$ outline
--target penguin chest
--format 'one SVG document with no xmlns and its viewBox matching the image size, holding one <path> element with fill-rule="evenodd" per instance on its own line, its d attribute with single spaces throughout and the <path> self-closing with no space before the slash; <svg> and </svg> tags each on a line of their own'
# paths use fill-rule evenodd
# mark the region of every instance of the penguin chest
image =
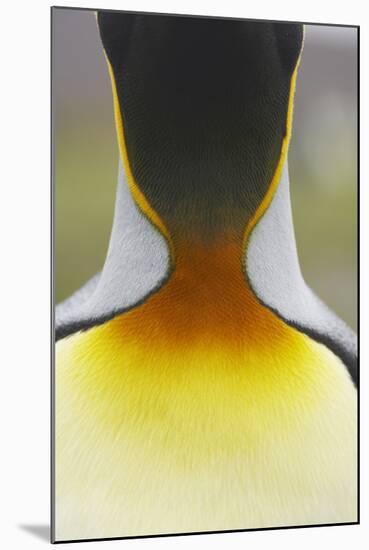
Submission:
<svg viewBox="0 0 369 550">
<path fill-rule="evenodd" d="M 228 346 L 222 339 L 205 339 L 174 349 L 168 341 L 149 344 L 127 331 L 123 338 L 116 338 L 120 320 L 115 319 L 105 325 L 63 340 L 57 345 L 56 372 L 56 530 L 61 539 L 87 538 L 220 530 L 356 521 L 356 391 L 342 363 L 326 348 L 292 329 L 275 344 L 262 346 L 241 340 Z"/>
</svg>

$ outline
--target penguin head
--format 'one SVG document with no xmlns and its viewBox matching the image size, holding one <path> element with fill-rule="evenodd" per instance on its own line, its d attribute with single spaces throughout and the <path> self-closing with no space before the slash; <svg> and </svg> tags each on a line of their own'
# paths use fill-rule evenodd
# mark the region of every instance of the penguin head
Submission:
<svg viewBox="0 0 369 550">
<path fill-rule="evenodd" d="M 97 17 L 102 42 L 109 63 L 122 123 L 119 128 L 133 178 L 140 192 L 160 218 L 174 240 L 198 238 L 213 240 L 225 235 L 241 238 L 244 229 L 267 193 L 277 167 L 288 132 L 288 114 L 291 97 L 291 84 L 302 46 L 303 30 L 300 24 L 246 21 L 123 13 L 99 11 Z"/>
</svg>

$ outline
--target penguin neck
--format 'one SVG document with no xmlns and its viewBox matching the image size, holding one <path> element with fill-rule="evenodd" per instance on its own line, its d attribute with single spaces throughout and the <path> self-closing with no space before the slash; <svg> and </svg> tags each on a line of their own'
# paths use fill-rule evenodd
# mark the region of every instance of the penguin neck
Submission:
<svg viewBox="0 0 369 550">
<path fill-rule="evenodd" d="M 189 238 L 185 235 L 175 234 L 172 239 L 171 272 L 144 301 L 121 316 L 121 321 L 130 334 L 137 332 L 143 339 L 146 330 L 149 341 L 155 332 L 159 341 L 187 344 L 190 339 L 203 343 L 215 338 L 230 343 L 239 344 L 241 333 L 244 340 L 261 347 L 265 339 L 265 330 L 270 336 L 270 340 L 280 341 L 281 334 L 285 332 L 285 325 L 271 312 L 260 303 L 249 284 L 245 264 L 247 239 L 253 228 L 248 226 L 241 232 L 220 232 L 212 239 L 205 239 L 200 235 Z M 123 226 L 122 221 L 131 215 L 126 209 L 130 203 L 119 200 L 116 210 L 113 233 Z M 120 235 L 121 241 L 129 239 L 135 234 L 135 227 L 131 226 L 126 228 L 126 235 Z M 151 225 L 149 231 L 159 233 L 156 227 L 145 218 L 146 223 Z M 155 259 L 155 242 L 154 247 L 146 252 Z M 124 177 L 119 182 L 120 187 L 125 184 Z M 124 274 L 120 283 L 124 286 Z M 166 253 L 170 256 L 169 245 Z M 285 169 L 283 178 L 288 174 Z M 132 247 L 133 254 L 137 251 Z"/>
<path fill-rule="evenodd" d="M 191 217 L 183 227 L 174 232 L 169 232 L 165 224 L 148 203 L 144 209 L 137 199 L 122 164 L 120 162 L 116 201 L 112 232 L 105 267 L 114 261 L 114 271 L 119 272 L 123 279 L 128 256 L 119 259 L 119 253 L 122 243 L 128 247 L 131 257 L 136 258 L 134 266 L 139 267 L 139 259 L 137 259 L 143 244 L 145 245 L 145 258 L 149 257 L 153 260 L 159 256 L 167 255 L 167 260 L 171 265 L 172 273 L 179 270 L 188 272 L 188 278 L 201 281 L 205 277 L 215 277 L 220 273 L 229 276 L 240 273 L 247 279 L 246 261 L 251 235 L 267 211 L 273 210 L 273 223 L 265 240 L 269 239 L 273 244 L 275 258 L 287 250 L 289 255 L 289 264 L 300 274 L 291 210 L 289 187 L 288 160 L 286 159 L 281 169 L 278 180 L 271 185 L 268 191 L 251 214 L 249 210 L 245 211 L 243 224 L 235 224 L 230 228 L 228 224 L 228 212 L 225 216 L 226 220 L 223 224 L 223 212 L 219 211 L 217 221 L 218 231 L 210 236 L 205 232 L 199 232 L 191 229 Z M 264 250 L 258 250 L 258 255 L 262 258 Z M 236 217 L 241 217 L 240 211 Z M 269 263 L 266 258 L 264 264 Z"/>
</svg>

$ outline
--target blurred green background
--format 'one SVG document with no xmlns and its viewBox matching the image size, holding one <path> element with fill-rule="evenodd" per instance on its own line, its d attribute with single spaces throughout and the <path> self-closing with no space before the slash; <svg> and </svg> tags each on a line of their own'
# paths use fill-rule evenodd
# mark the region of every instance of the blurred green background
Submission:
<svg viewBox="0 0 369 550">
<path fill-rule="evenodd" d="M 297 84 L 293 133 L 289 156 L 292 205 L 299 256 L 305 279 L 318 295 L 354 329 L 357 324 L 357 30 L 352 28 L 307 25 L 305 43 Z M 54 9 L 53 28 L 53 81 L 55 186 L 56 302 L 61 301 L 77 289 L 103 265 L 111 230 L 117 174 L 118 154 L 115 132 L 110 84 L 93 11 Z"/>
</svg>

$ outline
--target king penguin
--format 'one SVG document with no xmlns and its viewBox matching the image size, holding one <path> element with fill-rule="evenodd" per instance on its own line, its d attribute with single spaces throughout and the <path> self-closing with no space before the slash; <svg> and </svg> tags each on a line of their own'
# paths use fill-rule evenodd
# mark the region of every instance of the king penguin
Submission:
<svg viewBox="0 0 369 550">
<path fill-rule="evenodd" d="M 55 537 L 56 541 L 357 522 L 357 454 L 356 335 L 306 286 L 298 262 L 290 205 L 287 155 L 291 133 L 295 84 L 303 42 L 303 26 L 296 24 L 183 17 L 99 11 L 97 21 L 111 79 L 120 161 L 115 209 L 111 237 L 103 270 L 56 309 L 55 406 Z"/>
</svg>

